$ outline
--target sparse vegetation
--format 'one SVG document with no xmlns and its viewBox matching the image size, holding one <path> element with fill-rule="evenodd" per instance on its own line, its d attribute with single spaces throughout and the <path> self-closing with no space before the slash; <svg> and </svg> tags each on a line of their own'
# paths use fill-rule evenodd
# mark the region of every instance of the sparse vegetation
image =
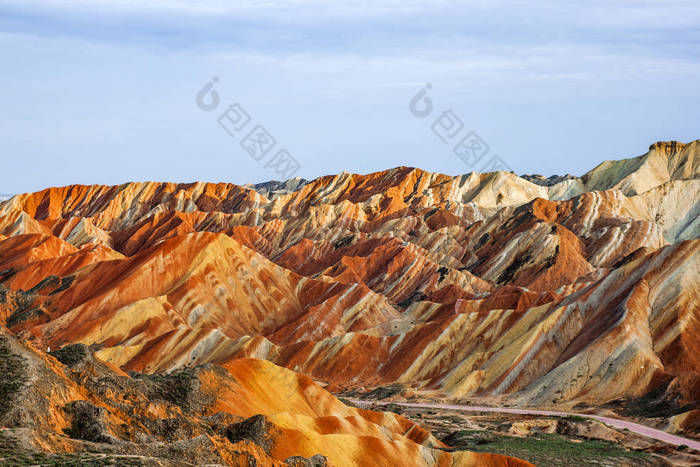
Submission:
<svg viewBox="0 0 700 467">
<path fill-rule="evenodd" d="M 10 408 L 15 397 L 18 392 L 24 385 L 28 379 L 25 360 L 20 356 L 12 352 L 10 345 L 9 338 L 0 335 L 0 375 L 3 375 L 0 379 L 0 419 L 2 419 Z"/>
<path fill-rule="evenodd" d="M 344 237 L 334 243 L 334 249 L 338 249 L 348 245 L 351 244 L 354 238 L 354 235 L 350 235 L 345 237 Z"/>
<path fill-rule="evenodd" d="M 31 451 L 22 448 L 18 442 L 11 435 L 9 430 L 0 430 L 0 466 L 15 467 L 31 465 L 48 466 L 141 466 L 146 464 L 140 457 L 81 452 L 73 453 L 59 453 L 55 454 Z"/>
<path fill-rule="evenodd" d="M 402 301 L 398 303 L 398 306 L 402 308 L 407 308 L 411 305 L 416 302 L 423 301 L 427 299 L 427 295 L 422 292 L 414 291 L 411 295 Z"/>
<path fill-rule="evenodd" d="M 16 274 L 16 270 L 14 268 L 11 268 L 0 271 L 0 282 L 4 282 Z"/>
<path fill-rule="evenodd" d="M 398 414 L 402 414 L 406 411 L 405 410 L 401 405 L 395 404 L 389 403 L 389 404 L 379 407 L 379 411 L 380 410 L 387 412 L 390 412 Z"/>
<path fill-rule="evenodd" d="M 477 243 L 475 248 L 478 249 L 485 245 L 490 239 L 490 234 L 487 232 L 480 237 Z"/>
<path fill-rule="evenodd" d="M 38 308 L 25 309 L 27 308 L 15 311 L 7 318 L 6 323 L 8 327 L 12 327 L 16 325 L 30 320 L 36 318 L 40 318 L 46 316 L 44 312 Z"/>
<path fill-rule="evenodd" d="M 67 276 L 62 278 L 58 287 L 49 293 L 49 295 L 54 295 L 65 290 L 71 286 L 74 281 L 76 277 L 76 276 L 72 275 L 71 276 Z"/>
<path fill-rule="evenodd" d="M 364 396 L 369 400 L 381 400 L 395 395 L 400 393 L 404 389 L 398 385 L 391 385 L 389 386 L 384 386 L 378 387 L 374 389 L 370 392 Z"/>
<path fill-rule="evenodd" d="M 274 444 L 275 432 L 274 425 L 268 421 L 264 415 L 256 415 L 247 419 L 229 426 L 226 430 L 226 437 L 233 443 L 235 443 L 246 440 L 250 441 L 261 447 L 269 454 Z"/>
<path fill-rule="evenodd" d="M 324 467 L 328 465 L 327 458 L 322 455 L 318 454 L 309 458 L 305 458 L 300 456 L 293 456 L 285 459 L 285 463 L 292 467 Z"/>
<path fill-rule="evenodd" d="M 35 285 L 30 289 L 26 291 L 26 293 L 33 294 L 39 293 L 43 289 L 51 287 L 54 288 L 59 286 L 61 282 L 59 276 L 51 275 L 46 277 Z"/>
<path fill-rule="evenodd" d="M 489 452 L 515 456 L 533 463 L 539 467 L 558 467 L 564 465 L 589 466 L 612 465 L 658 465 L 658 459 L 651 455 L 635 451 L 629 451 L 613 443 L 604 441 L 583 439 L 571 440 L 561 435 L 541 433 L 526 437 L 507 436 L 478 430 L 460 430 L 447 437 L 443 441 L 455 448 L 481 452 Z"/>
<path fill-rule="evenodd" d="M 669 389 L 670 380 L 653 389 L 643 396 L 638 398 L 632 398 L 615 401 L 609 404 L 610 408 L 618 409 L 621 414 L 628 417 L 661 418 L 666 418 L 680 414 L 700 407 L 700 401 L 689 402 L 681 405 L 682 395 Z"/>
<path fill-rule="evenodd" d="M 102 443 L 107 443 L 111 442 L 111 437 L 107 435 L 104 420 L 104 409 L 97 407 L 86 401 L 76 401 L 67 405 L 63 408 L 72 418 L 71 427 L 65 430 L 66 434 L 73 438 L 88 441 Z"/>
<path fill-rule="evenodd" d="M 3 303 L 7 305 L 12 312 L 6 319 L 6 325 L 10 327 L 33 318 L 38 317 L 43 313 L 40 309 L 33 307 L 36 298 L 36 294 L 21 290 L 15 291 L 10 289 L 4 288 L 1 298 Z"/>
<path fill-rule="evenodd" d="M 565 417 L 561 417 L 562 419 L 573 422 L 583 422 L 589 419 L 585 418 L 587 417 L 576 415 L 568 415 Z"/>
<path fill-rule="evenodd" d="M 499 276 L 495 282 L 500 285 L 511 282 L 514 278 L 517 272 L 532 258 L 530 254 L 523 254 L 515 259 Z"/>
<path fill-rule="evenodd" d="M 360 407 L 349 399 L 345 397 L 339 396 L 336 397 L 344 404 L 349 407 L 358 408 Z"/>
<path fill-rule="evenodd" d="M 199 386 L 199 382 L 196 368 L 188 368 L 169 374 L 139 375 L 141 379 L 152 383 L 148 391 L 149 398 L 165 401 L 179 406 L 186 411 L 193 409 L 193 397 Z"/>
<path fill-rule="evenodd" d="M 63 364 L 69 367 L 72 367 L 87 357 L 89 353 L 87 346 L 83 344 L 71 344 L 60 349 L 49 353 Z"/>
</svg>

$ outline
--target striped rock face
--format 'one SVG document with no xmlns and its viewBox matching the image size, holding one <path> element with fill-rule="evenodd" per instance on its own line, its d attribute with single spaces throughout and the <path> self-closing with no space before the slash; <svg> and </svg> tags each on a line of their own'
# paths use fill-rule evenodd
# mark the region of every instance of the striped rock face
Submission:
<svg viewBox="0 0 700 467">
<path fill-rule="evenodd" d="M 238 358 L 222 367 L 209 365 L 167 374 L 129 376 L 114 366 L 95 357 L 86 346 L 72 345 L 49 354 L 0 332 L 0 353 L 14 365 L 5 365 L 14 376 L 25 376 L 24 388 L 9 395 L 3 385 L 3 398 L 11 397 L 11 405 L 5 399 L 0 407 L 0 426 L 21 427 L 26 437 L 47 452 L 99 451 L 107 445 L 107 452 L 119 452 L 127 457 L 122 460 L 140 461 L 139 465 L 210 465 L 295 467 L 306 466 L 396 465 L 422 467 L 479 466 L 496 467 L 533 467 L 530 463 L 507 456 L 484 453 L 446 452 L 445 445 L 419 426 L 401 416 L 389 412 L 381 413 L 347 406 L 308 378 L 263 360 Z M 312 464 L 300 462 L 300 458 L 315 460 Z M 4 443 L 9 431 L 2 430 Z M 89 462 L 79 465 L 98 465 Z"/>
<path fill-rule="evenodd" d="M 605 162 L 581 177 L 520 176 L 503 172 L 450 176 L 404 167 L 366 175 L 346 174 L 264 185 L 133 183 L 117 186 L 71 186 L 18 195 L 0 204 L 0 279 L 3 288 L 22 294 L 22 306 L 0 306 L 0 316 L 11 333 L 38 346 L 55 348 L 77 342 L 93 346 L 99 358 L 121 369 L 152 373 L 211 363 L 226 366 L 245 356 L 265 359 L 341 389 L 397 383 L 419 390 L 435 390 L 454 396 L 510 396 L 522 404 L 546 405 L 584 402 L 598 404 L 655 390 L 684 404 L 699 400 L 700 388 L 700 141 L 656 143 L 640 158 Z M 674 420 L 674 426 L 697 426 L 699 415 L 688 411 Z"/>
</svg>

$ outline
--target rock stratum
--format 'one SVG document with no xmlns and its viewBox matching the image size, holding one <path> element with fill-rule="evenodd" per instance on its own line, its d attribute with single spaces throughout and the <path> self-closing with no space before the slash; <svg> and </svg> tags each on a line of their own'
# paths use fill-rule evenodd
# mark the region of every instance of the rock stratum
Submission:
<svg viewBox="0 0 700 467">
<path fill-rule="evenodd" d="M 361 453 L 385 452 L 388 460 L 410 455 L 417 465 L 469 465 L 466 457 L 436 449 L 428 434 L 415 437 L 410 422 L 345 407 L 311 380 L 335 391 L 391 385 L 453 396 L 505 397 L 519 405 L 548 406 L 634 402 L 644 416 L 664 418 L 668 430 L 698 437 L 700 421 L 700 140 L 689 143 L 657 142 L 642 157 L 604 162 L 581 177 L 520 176 L 504 172 L 451 176 L 405 167 L 364 175 L 344 173 L 308 181 L 299 179 L 246 186 L 203 183 L 130 183 L 117 186 L 75 185 L 14 196 L 0 205 L 0 318 L 4 334 L 61 387 L 56 407 L 84 397 L 87 392 L 73 370 L 63 369 L 44 351 L 83 343 L 95 361 L 129 383 L 128 371 L 146 378 L 192 371 L 201 387 L 217 387 L 210 408 L 239 417 L 266 416 L 249 423 L 273 427 L 285 434 L 266 456 L 280 463 L 286 456 L 322 454 L 336 465 L 351 465 Z M 116 426 L 135 423 L 126 409 L 112 405 L 119 392 L 111 389 L 107 397 L 90 403 L 106 410 L 105 433 L 123 441 L 129 437 Z M 280 408 L 275 386 L 290 386 L 300 401 Z M 257 381 L 257 373 L 295 383 L 248 384 L 237 373 Z M 336 453 L 324 437 L 336 435 L 354 448 Z M 201 434 L 216 450 L 226 435 Z M 67 427 L 59 415 L 51 430 Z M 238 400 L 270 394 L 247 405 Z M 305 449 L 285 449 L 294 442 Z M 214 416 L 204 411 L 191 417 Z"/>
<path fill-rule="evenodd" d="M 472 466 L 516 467 L 532 465 L 507 456 L 463 451 L 446 452 L 446 446 L 413 422 L 390 412 L 375 412 L 347 406 L 307 377 L 259 359 L 238 359 L 223 366 L 207 365 L 157 375 L 127 374 L 98 358 L 83 344 L 68 345 L 57 351 L 47 353 L 5 335 L 0 335 L 0 351 L 4 376 L 22 379 L 22 389 L 0 383 L 3 399 L 2 424 L 9 428 L 0 430 L 0 461 L 4 465 L 205 465 L 318 467 L 359 465 Z M 63 455 L 37 454 L 36 448 Z"/>
</svg>

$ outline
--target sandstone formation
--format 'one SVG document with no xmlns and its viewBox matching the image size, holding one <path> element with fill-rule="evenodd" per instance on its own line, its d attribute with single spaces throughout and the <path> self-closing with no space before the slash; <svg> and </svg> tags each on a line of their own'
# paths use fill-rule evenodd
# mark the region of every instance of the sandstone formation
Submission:
<svg viewBox="0 0 700 467">
<path fill-rule="evenodd" d="M 613 401 L 646 400 L 645 409 L 668 419 L 668 429 L 697 435 L 700 428 L 700 220 L 700 140 L 685 144 L 674 142 L 656 143 L 641 157 L 603 163 L 581 177 L 523 177 L 503 172 L 451 176 L 403 167 L 366 175 L 343 173 L 308 181 L 300 179 L 247 186 L 220 184 L 130 183 L 118 186 L 70 186 L 15 196 L 0 204 L 0 283 L 4 292 L 0 316 L 9 333 L 37 350 L 81 343 L 93 348 L 97 359 L 127 372 L 158 374 L 211 364 L 234 370 L 246 357 L 267 360 L 340 390 L 392 384 L 456 396 L 507 396 L 522 405 L 605 404 Z M 323 429 L 300 409 L 289 420 L 273 416 L 268 421 L 281 429 L 309 429 L 307 455 L 317 448 Z"/>
<path fill-rule="evenodd" d="M 83 344 L 73 344 L 48 354 L 0 333 L 0 347 L 5 375 L 21 380 L 21 386 L 0 385 L 5 406 L 0 407 L 0 421 L 7 429 L 0 430 L 0 439 L 15 446 L 15 451 L 22 452 L 21 444 L 37 446 L 49 452 L 91 452 L 77 460 L 92 465 L 101 461 L 122 465 L 127 462 L 143 465 L 183 465 L 224 464 L 238 466 L 346 466 L 350 465 L 479 466 L 527 466 L 531 464 L 506 456 L 465 452 L 445 452 L 443 444 L 409 420 L 392 413 L 379 413 L 347 406 L 306 377 L 262 360 L 242 359 L 231 362 L 224 368 L 211 365 L 159 375 L 127 374 L 94 356 Z M 48 455 L 37 459 L 34 451 L 33 464 L 58 460 Z M 0 463 L 9 464 L 15 459 L 0 450 Z"/>
</svg>

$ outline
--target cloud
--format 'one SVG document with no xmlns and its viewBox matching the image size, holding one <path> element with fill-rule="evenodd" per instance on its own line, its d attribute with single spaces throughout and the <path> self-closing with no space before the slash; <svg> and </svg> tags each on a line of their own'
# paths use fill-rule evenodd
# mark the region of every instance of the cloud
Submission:
<svg viewBox="0 0 700 467">
<path fill-rule="evenodd" d="M 401 54 L 408 50 L 431 50 L 436 52 L 469 44 L 475 47 L 541 46 L 549 44 L 587 44 L 634 53 L 659 54 L 674 53 L 689 59 L 693 48 L 700 43 L 700 3 L 688 1 L 653 2 L 649 1 L 500 1 L 346 1 L 330 2 L 318 0 L 302 1 L 150 1 L 7 0 L 0 2 L 3 30 L 46 35 L 74 36 L 109 41 L 137 41 L 182 48 L 214 44 L 269 50 L 359 52 L 378 55 Z"/>
<path fill-rule="evenodd" d="M 239 101 L 304 163 L 304 177 L 346 169 L 359 172 L 405 164 L 451 173 L 467 170 L 443 144 L 432 139 L 428 124 L 411 118 L 406 109 L 409 97 L 430 80 L 436 109 L 452 108 L 518 171 L 541 172 L 584 171 L 602 160 L 636 154 L 654 139 L 697 139 L 694 110 L 700 104 L 697 87 L 700 8 L 695 2 L 511 1 L 303 1 L 157 1 L 0 0 L 0 59 L 8 71 L 0 76 L 4 107 L 0 108 L 0 132 L 6 153 L 33 163 L 21 175 L 0 179 L 0 191 L 23 191 L 2 186 L 30 184 L 34 187 L 77 181 L 60 177 L 80 173 L 84 183 L 124 181 L 135 177 L 157 179 L 260 181 L 269 177 L 257 163 L 242 158 L 237 143 L 223 137 L 214 119 L 207 119 L 193 106 L 193 94 L 214 74 L 221 76 L 220 91 L 226 101 Z M 47 168 L 43 174 L 30 170 L 35 166 Z"/>
</svg>

